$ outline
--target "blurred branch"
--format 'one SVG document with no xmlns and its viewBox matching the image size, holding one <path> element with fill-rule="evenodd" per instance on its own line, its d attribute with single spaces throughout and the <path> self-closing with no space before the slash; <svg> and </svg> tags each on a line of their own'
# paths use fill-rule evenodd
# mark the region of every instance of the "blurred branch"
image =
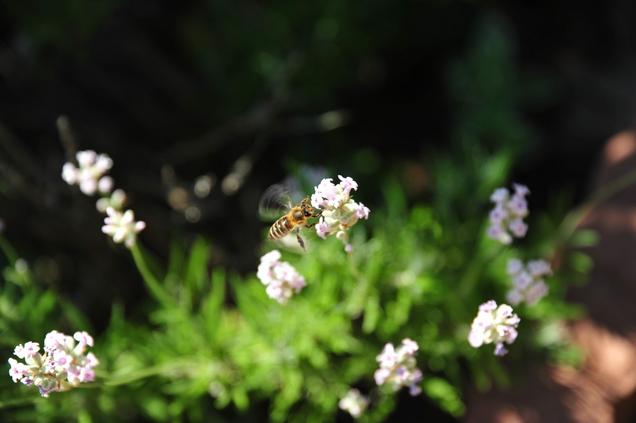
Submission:
<svg viewBox="0 0 636 423">
<path fill-rule="evenodd" d="M 271 132 L 278 136 L 293 136 L 306 135 L 320 133 L 324 133 L 339 129 L 349 124 L 352 118 L 350 112 L 344 109 L 335 109 L 316 115 L 291 118 L 285 121 L 275 124 Z"/>
<path fill-rule="evenodd" d="M 199 138 L 189 141 L 179 142 L 165 151 L 161 156 L 164 162 L 170 163 L 174 165 L 178 165 L 201 157 L 215 152 L 228 142 L 237 138 L 250 135 L 263 130 L 269 126 L 280 109 L 282 101 L 274 99 L 270 101 L 254 108 L 245 114 L 234 119 L 220 127 L 215 129 Z"/>
<path fill-rule="evenodd" d="M 608 199 L 635 183 L 636 183 L 636 169 L 613 180 L 592 193 L 588 200 L 579 207 L 569 213 L 563 220 L 557 232 L 557 240 L 555 250 L 555 254 L 565 247 L 572 236 L 578 227 L 589 214 L 593 210 Z"/>
<path fill-rule="evenodd" d="M 64 148 L 67 157 L 67 161 L 72 162 L 76 161 L 75 157 L 77 150 L 77 146 L 74 135 L 73 135 L 68 117 L 64 115 L 60 115 L 56 121 L 56 124 L 60 138 L 60 140 Z"/>
<path fill-rule="evenodd" d="M 163 162 L 178 165 L 213 153 L 229 142 L 239 138 L 253 136 L 257 137 L 250 156 L 243 156 L 234 163 L 234 167 L 228 176 L 242 174 L 245 178 L 251 169 L 252 159 L 263 147 L 268 136 L 285 136 L 324 132 L 339 128 L 349 121 L 349 115 L 344 111 L 339 110 L 331 111 L 315 116 L 287 119 L 277 122 L 278 116 L 290 102 L 289 82 L 302 62 L 302 54 L 295 50 L 287 58 L 278 73 L 277 78 L 271 82 L 271 98 L 249 110 L 244 114 L 211 131 L 197 139 L 178 143 L 166 150 L 162 156 Z M 230 188 L 236 186 L 232 177 L 226 185 Z"/>
<path fill-rule="evenodd" d="M 351 121 L 351 116 L 348 111 L 340 109 L 328 111 L 317 115 L 291 118 L 278 121 L 276 119 L 278 113 L 282 110 L 282 101 L 273 100 L 260 106 L 195 140 L 177 143 L 162 154 L 163 161 L 178 165 L 213 153 L 229 142 L 239 138 L 254 135 L 260 132 L 265 132 L 273 137 L 296 136 L 327 132 L 344 127 Z"/>
<path fill-rule="evenodd" d="M 224 194 L 229 195 L 235 194 L 241 187 L 253 168 L 254 163 L 266 144 L 267 138 L 267 134 L 263 134 L 258 136 L 248 152 L 239 157 L 234 163 L 229 173 L 221 180 L 221 188 Z"/>
</svg>

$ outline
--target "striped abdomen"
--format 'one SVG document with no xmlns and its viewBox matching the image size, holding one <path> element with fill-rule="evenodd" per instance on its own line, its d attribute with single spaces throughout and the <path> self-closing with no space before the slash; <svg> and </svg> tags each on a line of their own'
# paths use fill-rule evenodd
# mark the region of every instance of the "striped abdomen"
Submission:
<svg viewBox="0 0 636 423">
<path fill-rule="evenodd" d="M 295 224 L 292 223 L 287 215 L 280 217 L 270 228 L 269 233 L 269 238 L 275 240 L 279 239 L 285 236 L 294 228 Z"/>
</svg>

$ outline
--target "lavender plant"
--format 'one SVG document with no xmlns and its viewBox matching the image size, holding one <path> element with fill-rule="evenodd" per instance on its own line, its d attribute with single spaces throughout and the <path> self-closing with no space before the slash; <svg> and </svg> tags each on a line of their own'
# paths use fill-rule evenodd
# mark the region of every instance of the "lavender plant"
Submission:
<svg viewBox="0 0 636 423">
<path fill-rule="evenodd" d="M 281 255 L 279 251 L 274 250 L 262 256 L 257 272 L 257 277 L 266 287 L 266 291 L 268 296 L 284 305 L 295 293 L 299 293 L 306 285 L 305 280 L 289 263 L 280 261 Z"/>
<path fill-rule="evenodd" d="M 495 43 L 481 43 L 451 70 L 453 101 L 463 106 L 453 136 L 463 148 L 426 163 L 432 185 L 426 201 L 406 198 L 404 183 L 398 183 L 391 172 L 361 178 L 358 183 L 350 178 L 328 179 L 319 184 L 312 195 L 312 205 L 322 210 L 311 253 L 300 256 L 284 250 L 272 255 L 272 244 L 264 244 L 263 268 L 242 276 L 212 264 L 212 241 L 200 236 L 189 244 L 176 236 L 163 264 L 143 247 L 144 237 L 153 231 L 126 209 L 126 195 L 107 174 L 114 165 L 108 156 L 84 150 L 62 169 L 64 180 L 89 196 L 98 194 L 97 209 L 106 215 L 102 230 L 129 251 L 141 277 L 129 283 L 145 283 L 149 296 L 135 311 L 113 303 L 110 323 L 102 332 L 93 331 L 79 312 L 61 295 L 38 281 L 26 260 L 20 258 L 1 235 L 0 246 L 4 254 L 0 308 L 1 343 L 6 358 L 26 339 L 38 339 L 54 330 L 96 334 L 94 351 L 100 365 L 83 353 L 64 352 L 84 373 L 78 386 L 43 398 L 30 387 L 12 383 L 12 377 L 22 381 L 29 371 L 16 363 L 8 367 L 0 399 L 3 420 L 22 421 L 262 421 L 263 412 L 273 421 L 331 422 L 339 409 L 363 421 L 382 421 L 407 392 L 431 399 L 453 416 L 460 416 L 465 408 L 461 394 L 474 385 L 483 390 L 495 383 L 505 386 L 518 363 L 525 367 L 530 359 L 568 359 L 569 347 L 558 335 L 559 321 L 577 316 L 579 309 L 563 302 L 566 283 L 589 270 L 589 258 L 579 251 L 569 256 L 562 252 L 566 240 L 578 246 L 588 243 L 590 237 L 573 235 L 576 219 L 566 219 L 569 229 L 559 226 L 564 213 L 529 213 L 526 187 L 516 186 L 513 193 L 495 189 L 509 183 L 514 154 L 532 133 L 524 124 L 517 99 L 526 97 L 505 84 L 516 76 L 507 53 L 506 34 L 486 33 Z M 532 296 L 526 288 L 540 285 L 546 271 L 507 265 L 538 257 L 557 259 L 553 276 Z M 55 387 L 67 388 L 69 373 L 55 370 Z M 492 344 L 500 354 L 514 341 L 508 355 L 501 357 L 477 345 Z M 24 343 L 18 354 L 34 358 L 35 345 Z M 488 216 L 488 200 L 494 191 L 495 210 Z M 374 211 L 350 197 L 354 190 Z M 534 277 L 527 285 L 523 271 Z M 341 163 L 339 170 L 349 169 L 350 163 Z M 122 259 L 115 254 L 103 260 Z M 395 348 L 391 342 L 406 340 Z M 516 307 L 500 304 L 505 299 Z"/>
<path fill-rule="evenodd" d="M 142 245 L 145 225 L 122 207 L 107 207 L 104 232 L 127 246 L 153 301 L 148 323 L 126 320 L 119 306 L 113 308 L 111 325 L 98 338 L 96 355 L 84 355 L 89 338 L 78 332 L 77 347 L 64 336 L 64 355 L 49 348 L 40 356 L 34 343 L 27 344 L 17 352 L 26 362 L 22 364 L 12 359 L 10 373 L 14 380 L 32 382 L 38 374 L 47 376 L 35 384 L 47 393 L 82 386 L 79 382 L 90 382 L 97 389 L 60 392 L 45 399 L 27 397 L 38 415 L 53 420 L 72 415 L 72 401 L 81 401 L 84 414 L 118 420 L 181 418 L 200 422 L 230 406 L 247 416 L 266 404 L 271 421 L 326 421 L 340 409 L 363 421 L 382 421 L 394 408 L 397 392 L 405 386 L 411 395 L 431 398 L 452 415 L 461 415 L 464 409 L 461 393 L 471 379 L 482 385 L 493 379 L 504 384 L 506 378 L 497 357 L 471 348 L 494 343 L 496 356 L 505 354 L 504 343 L 517 343 L 511 358 L 518 361 L 535 350 L 558 350 L 561 346 L 559 338 L 543 344 L 534 341 L 545 325 L 572 313 L 562 302 L 562 281 L 557 273 L 550 279 L 550 295 L 521 309 L 523 321 L 507 305 L 486 301 L 471 326 L 472 310 L 489 298 L 505 298 L 510 285 L 508 273 L 515 275 L 522 271 L 538 277 L 546 274 L 546 265 L 534 260 L 524 271 L 513 258 L 521 253 L 515 247 L 500 248 L 484 229 L 487 213 L 471 221 L 472 241 L 479 249 L 458 242 L 452 230 L 455 216 L 423 204 L 406 207 L 401 187 L 390 181 L 384 187 L 385 202 L 363 226 L 355 224 L 370 217 L 369 208 L 351 199 L 351 191 L 360 188 L 351 177 L 341 177 L 337 186 L 327 178 L 315 187 L 311 204 L 322 210 L 321 227 L 317 225 L 313 250 L 305 256 L 275 249 L 264 255 L 256 272 L 243 278 L 214 267 L 210 272 L 210 243 L 199 237 L 187 253 L 175 243 L 165 269 L 158 272 Z M 404 339 L 397 348 L 390 343 L 394 339 Z M 98 358 L 99 373 L 92 373 Z M 474 200 L 485 204 L 488 196 Z"/>
<path fill-rule="evenodd" d="M 86 353 L 86 349 L 93 346 L 93 338 L 86 332 L 77 332 L 71 337 L 56 331 L 51 331 L 46 336 L 44 342 L 44 353 L 39 353 L 40 347 L 38 343 L 30 341 L 16 346 L 13 354 L 25 362 L 21 362 L 9 357 L 10 368 L 9 373 L 14 382 L 19 382 L 28 386 L 32 385 L 38 388 L 41 397 L 48 397 L 51 392 L 62 392 L 77 386 L 81 383 L 92 382 L 95 377 L 94 367 L 100 363 L 92 352 Z"/>
<path fill-rule="evenodd" d="M 331 178 L 323 179 L 316 188 L 311 197 L 312 206 L 322 211 L 320 219 L 316 227 L 316 232 L 319 237 L 324 239 L 329 235 L 334 235 L 345 244 L 345 249 L 349 254 L 352 250 L 352 246 L 349 242 L 348 232 L 351 227 L 356 224 L 359 219 L 368 219 L 370 211 L 364 204 L 355 202 L 351 197 L 351 190 L 358 190 L 358 184 L 350 177 L 344 177 L 339 174 L 340 184 L 334 185 Z"/>
</svg>

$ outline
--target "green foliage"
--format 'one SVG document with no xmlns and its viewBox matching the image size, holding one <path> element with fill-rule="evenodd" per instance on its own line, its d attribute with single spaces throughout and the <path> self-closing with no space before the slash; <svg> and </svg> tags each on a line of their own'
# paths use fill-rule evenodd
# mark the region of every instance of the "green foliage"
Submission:
<svg viewBox="0 0 636 423">
<path fill-rule="evenodd" d="M 152 261 L 141 249 L 132 250 L 142 274 L 156 299 L 145 320 L 131 320 L 123 307 L 114 305 L 110 326 L 96 341 L 95 354 L 101 359 L 97 383 L 90 388 L 52 395 L 47 401 L 31 397 L 37 415 L 44 420 L 66 419 L 82 409 L 84 420 L 97 421 L 148 419 L 159 421 L 204 421 L 224 408 L 248 420 L 257 409 L 268 408 L 272 421 L 323 421 L 333 419 L 339 399 L 350 386 L 373 387 L 372 375 L 377 365 L 375 358 L 384 344 L 410 337 L 421 346 L 417 361 L 425 373 L 424 393 L 452 415 L 461 415 L 465 408 L 461 395 L 471 378 L 481 388 L 509 382 L 507 373 L 488 348 L 476 350 L 469 346 L 465 336 L 479 304 L 489 298 L 502 298 L 510 284 L 505 273 L 505 260 L 521 253 L 496 247 L 484 234 L 485 211 L 468 220 L 449 206 L 464 198 L 478 210 L 484 204 L 464 189 L 439 188 L 434 203 L 409 205 L 401 186 L 389 177 L 382 189 L 385 207 L 374 210 L 366 228 L 359 228 L 352 238 L 354 253 L 348 256 L 337 239 L 319 240 L 307 235 L 312 250 L 303 256 L 285 252 L 285 256 L 305 277 L 309 285 L 284 306 L 266 297 L 264 287 L 253 275 L 239 276 L 211 266 L 211 243 L 198 237 L 186 252 L 179 241 L 173 244 L 166 271 L 159 277 L 145 264 Z M 18 272 L 15 260 L 5 269 L 3 295 L 0 299 L 4 348 L 41 336 L 54 326 L 50 319 L 61 303 L 52 292 L 40 290 L 30 276 Z M 562 303 L 565 281 L 558 275 L 550 280 L 552 294 L 535 307 L 519 308 L 522 322 L 520 339 L 511 348 L 515 362 L 522 363 L 542 351 L 553 359 L 575 363 L 577 353 L 562 342 L 555 321 L 577 316 L 575 309 Z M 475 170 L 477 183 L 486 191 L 501 183 L 503 158 L 496 157 Z M 380 421 L 393 407 L 382 393 L 364 417 L 368 421 Z M 78 324 L 75 311 L 63 314 L 66 322 Z M 575 239 L 588 245 L 594 237 L 581 233 Z M 23 407 L 18 415 L 33 416 Z M 11 329 L 18 322 L 23 330 Z M 73 310 L 65 303 L 63 310 Z"/>
<path fill-rule="evenodd" d="M 255 274 L 239 275 L 212 265 L 211 239 L 198 238 L 189 245 L 176 237 L 164 269 L 140 246 L 132 248 L 132 257 L 139 270 L 139 283 L 145 282 L 150 297 L 141 310 L 128 310 L 114 303 L 109 325 L 96 339 L 94 351 L 100 362 L 96 383 L 41 400 L 33 390 L 12 384 L 8 377 L 0 379 L 3 386 L 0 405 L 14 421 L 202 421 L 260 421 L 264 409 L 275 422 L 333 421 L 339 400 L 352 385 L 371 395 L 373 404 L 361 420 L 371 422 L 384 420 L 395 407 L 396 397 L 374 387 L 373 372 L 377 368 L 376 357 L 384 345 L 408 337 L 419 343 L 418 366 L 424 371 L 423 392 L 449 414 L 459 417 L 465 410 L 462 395 L 472 383 L 480 389 L 509 384 L 516 367 L 525 367 L 529 360 L 544 359 L 576 364 L 580 355 L 563 341 L 559 321 L 580 316 L 581 310 L 563 301 L 568 282 L 582 278 L 592 264 L 582 250 L 566 256 L 557 244 L 562 213 L 531 215 L 531 234 L 522 251 L 516 247 L 503 248 L 485 236 L 489 196 L 494 188 L 508 183 L 511 169 L 533 135 L 520 113 L 527 98 L 514 65 L 512 44 L 501 27 L 493 23 L 480 27 L 468 54 L 450 69 L 451 92 L 458 105 L 452 154 L 437 154 L 425 165 L 432 181 L 428 201 L 407 199 L 404 188 L 393 176 L 369 171 L 381 195 L 368 221 L 357 225 L 352 234 L 353 254 L 347 255 L 337 239 L 320 240 L 307 233 L 310 252 L 301 256 L 285 251 L 285 257 L 305 278 L 308 286 L 284 306 L 270 299 Z M 228 91 L 239 93 L 229 111 L 255 96 L 264 79 L 273 84 L 290 66 L 309 91 L 316 78 L 352 79 L 352 67 L 339 60 L 339 56 L 371 54 L 339 41 L 344 30 L 353 32 L 342 39 L 361 37 L 367 4 L 361 10 L 337 0 L 314 5 L 326 14 L 314 24 L 311 38 L 300 40 L 312 46 L 311 55 L 297 64 L 282 41 L 295 40 L 296 28 L 309 25 L 301 12 L 298 23 L 284 18 L 276 7 L 262 9 L 264 26 L 277 31 L 259 31 L 259 38 L 236 25 L 229 2 L 212 3 L 180 25 L 198 65 L 213 80 L 218 75 L 233 74 L 230 78 L 218 77 Z M 58 294 L 42 286 L 1 236 L 0 246 L 6 258 L 0 295 L 0 328 L 4 357 L 8 357 L 14 344 L 41 339 L 49 329 L 90 330 L 81 314 Z M 466 338 L 479 304 L 491 298 L 501 301 L 511 284 L 504 270 L 508 258 L 532 259 L 551 255 L 563 259 L 560 270 L 549 280 L 550 295 L 535 306 L 516 309 L 522 320 L 519 339 L 510 348 L 507 371 L 490 348 L 472 349 Z M 353 157 L 352 165 L 374 170 L 381 161 L 373 150 L 361 150 Z M 587 247 L 595 242 L 594 233 L 580 232 L 571 239 L 575 247 Z M 248 55 L 232 56 L 243 43 L 257 44 Z M 313 62 L 328 64 L 317 74 Z"/>
</svg>

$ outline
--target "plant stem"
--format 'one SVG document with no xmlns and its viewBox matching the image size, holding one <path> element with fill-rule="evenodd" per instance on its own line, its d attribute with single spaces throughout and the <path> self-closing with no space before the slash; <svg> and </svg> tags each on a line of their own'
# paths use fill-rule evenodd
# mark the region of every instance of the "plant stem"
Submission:
<svg viewBox="0 0 636 423">
<path fill-rule="evenodd" d="M 631 185 L 636 182 L 636 170 L 633 170 L 610 182 L 593 193 L 588 200 L 579 207 L 566 215 L 557 231 L 558 235 L 557 237 L 555 250 L 559 250 L 559 246 L 564 246 L 569 240 L 576 230 L 578 226 L 589 213 L 600 204 Z"/>
<path fill-rule="evenodd" d="M 167 370 L 171 370 L 165 364 L 160 366 L 156 366 L 143 369 L 135 373 L 127 375 L 119 379 L 115 379 L 107 380 L 102 384 L 105 386 L 118 386 L 130 383 L 160 374 Z"/>
<path fill-rule="evenodd" d="M 149 268 L 144 256 L 138 244 L 136 244 L 131 247 L 131 252 L 136 265 L 148 289 L 155 299 L 163 305 L 168 306 L 174 305 L 175 303 L 172 298 L 165 289 Z"/>
<path fill-rule="evenodd" d="M 474 287 L 479 278 L 480 273 L 482 269 L 495 260 L 506 250 L 506 246 L 499 244 L 490 254 L 484 255 L 479 255 L 470 262 L 460 281 L 459 288 L 459 293 L 460 297 L 466 297 Z"/>
<path fill-rule="evenodd" d="M 160 375 L 171 372 L 180 371 L 184 373 L 189 373 L 193 374 L 200 370 L 200 364 L 190 361 L 185 362 L 167 363 L 142 369 L 134 373 L 125 375 L 119 379 L 115 378 L 108 379 L 103 382 L 103 386 L 110 387 L 123 385 L 154 376 Z"/>
</svg>

